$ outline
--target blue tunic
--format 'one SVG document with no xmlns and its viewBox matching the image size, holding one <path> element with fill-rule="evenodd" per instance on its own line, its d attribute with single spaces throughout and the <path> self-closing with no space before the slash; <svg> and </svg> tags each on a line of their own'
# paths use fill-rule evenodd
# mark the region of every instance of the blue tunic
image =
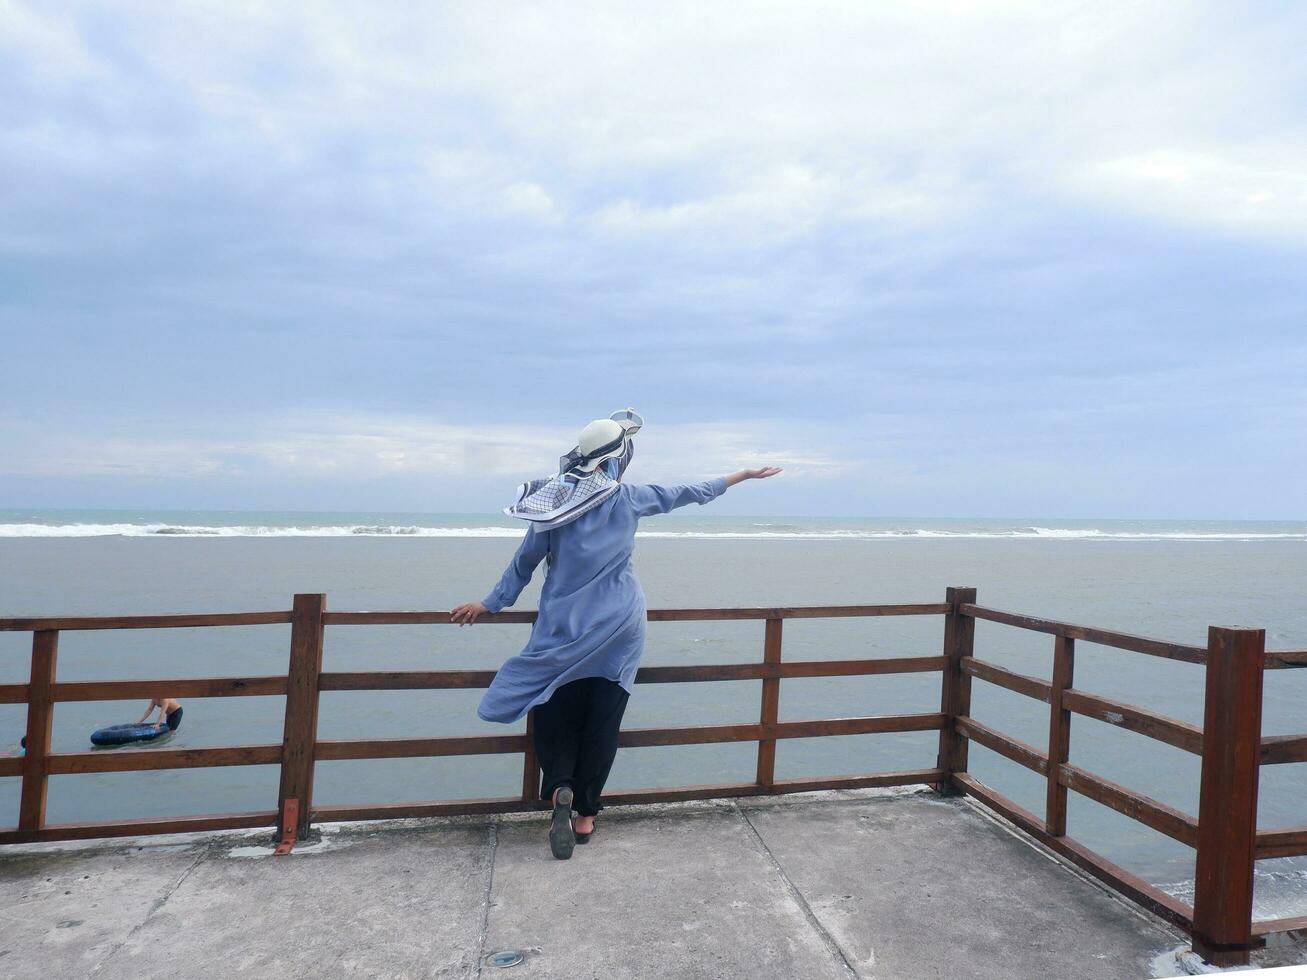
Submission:
<svg viewBox="0 0 1307 980">
<path fill-rule="evenodd" d="M 630 562 L 638 520 L 692 503 L 707 504 L 726 490 L 725 478 L 675 487 L 621 484 L 618 492 L 572 522 L 553 530 L 539 531 L 532 525 L 498 584 L 482 602 L 492 614 L 514 603 L 542 559 L 548 559 L 546 576 L 528 646 L 501 667 L 477 708 L 482 720 L 510 723 L 522 718 L 530 708 L 548 701 L 556 687 L 586 677 L 606 677 L 631 692 L 644 644 L 646 619 L 645 597 Z"/>
</svg>

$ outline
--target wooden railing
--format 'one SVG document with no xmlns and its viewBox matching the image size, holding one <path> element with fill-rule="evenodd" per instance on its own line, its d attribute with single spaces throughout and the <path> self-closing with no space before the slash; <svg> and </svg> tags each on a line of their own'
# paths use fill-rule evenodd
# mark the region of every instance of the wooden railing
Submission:
<svg viewBox="0 0 1307 980">
<path fill-rule="evenodd" d="M 620 747 L 757 742 L 757 771 L 753 782 L 623 791 L 604 796 L 611 805 L 925 783 L 947 793 L 966 793 L 1009 820 L 1039 842 L 1150 911 L 1189 932 L 1203 958 L 1222 965 L 1244 962 L 1267 933 L 1307 927 L 1307 918 L 1252 922 L 1252 872 L 1257 859 L 1307 854 L 1307 826 L 1259 831 L 1255 825 L 1259 766 L 1307 761 L 1307 735 L 1261 738 L 1262 670 L 1307 666 L 1307 651 L 1265 652 L 1263 630 L 1211 627 L 1205 648 L 993 610 L 976 604 L 975 589 L 953 587 L 942 604 L 650 610 L 649 621 L 762 620 L 765 624 L 760 663 L 642 667 L 637 683 L 676 683 L 755 679 L 763 681 L 758 723 L 623 730 Z M 543 807 L 529 715 L 525 734 L 323 741 L 316 736 L 321 691 L 485 689 L 496 673 L 489 670 L 326 672 L 321 669 L 325 627 L 451 623 L 448 612 L 328 612 L 322 594 L 300 594 L 289 612 L 127 617 L 0 619 L 0 630 L 33 633 L 30 683 L 0 685 L 0 703 L 27 704 L 27 752 L 23 758 L 0 759 L 0 775 L 23 778 L 17 827 L 0 830 L 0 844 L 271 826 L 279 828 L 285 851 L 317 821 L 512 812 Z M 281 744 L 120 752 L 52 753 L 50 740 L 55 702 L 148 698 L 161 689 L 178 698 L 285 696 L 284 733 Z M 286 676 L 59 682 L 55 674 L 60 631 L 266 625 L 291 625 L 290 661 Z M 49 775 L 271 764 L 281 766 L 276 810 L 113 822 L 48 824 L 44 816 Z M 356 805 L 314 805 L 314 765 L 320 761 L 522 753 L 522 791 L 513 797 Z M 1068 763 L 1072 714 L 1093 718 L 1202 756 L 1199 815 L 1192 816 Z M 1206 666 L 1205 723 L 1200 727 L 1073 687 L 1076 640 Z M 1081 794 L 1197 850 L 1195 899 L 1192 907 L 1109 861 L 1067 835 L 1067 790 Z M 938 671 L 942 675 L 940 712 L 780 722 L 779 686 L 785 678 L 854 676 Z M 782 626 L 787 619 L 943 615 L 943 650 L 939 656 L 788 662 L 782 660 Z M 776 741 L 781 739 L 908 731 L 939 731 L 936 766 L 906 771 L 785 779 L 775 778 Z M 971 687 L 974 678 L 1049 704 L 1049 736 L 1046 750 L 1025 743 L 971 717 Z M 1024 675 L 974 656 L 977 619 L 1054 636 L 1051 680 Z M 968 773 L 968 747 L 972 741 L 1046 777 L 1045 815 L 1041 819 Z M 533 611 L 483 616 L 483 622 L 531 623 Z"/>
</svg>

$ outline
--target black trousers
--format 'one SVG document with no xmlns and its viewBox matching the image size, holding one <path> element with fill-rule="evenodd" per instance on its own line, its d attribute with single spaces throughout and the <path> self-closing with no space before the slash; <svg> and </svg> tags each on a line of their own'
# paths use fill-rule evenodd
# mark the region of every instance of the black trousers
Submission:
<svg viewBox="0 0 1307 980">
<path fill-rule="evenodd" d="M 619 729 L 629 695 L 619 684 L 604 678 L 592 677 L 571 682 L 556 689 L 549 701 L 536 707 L 534 718 L 534 744 L 538 762 L 543 772 L 542 799 L 551 800 L 555 789 L 569 785 L 574 791 L 573 809 L 581 816 L 594 816 L 600 811 L 599 798 L 615 757 Z"/>
</svg>

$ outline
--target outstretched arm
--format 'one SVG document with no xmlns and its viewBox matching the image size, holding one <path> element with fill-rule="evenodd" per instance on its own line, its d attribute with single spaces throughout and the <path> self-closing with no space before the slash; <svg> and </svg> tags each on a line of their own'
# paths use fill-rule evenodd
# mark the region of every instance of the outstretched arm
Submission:
<svg viewBox="0 0 1307 980">
<path fill-rule="evenodd" d="M 653 485 L 628 485 L 628 497 L 638 516 L 643 517 L 667 512 L 690 503 L 704 504 L 714 499 L 730 487 L 749 479 L 765 479 L 782 471 L 777 467 L 764 467 L 759 469 L 741 470 L 726 476 L 696 484 L 668 487 Z"/>
<path fill-rule="evenodd" d="M 548 551 L 549 543 L 549 531 L 540 531 L 532 524 L 500 580 L 487 596 L 479 602 L 461 604 L 451 611 L 451 620 L 462 625 L 472 623 L 483 613 L 496 613 L 506 606 L 511 606 L 529 582 L 535 569 Z"/>
</svg>

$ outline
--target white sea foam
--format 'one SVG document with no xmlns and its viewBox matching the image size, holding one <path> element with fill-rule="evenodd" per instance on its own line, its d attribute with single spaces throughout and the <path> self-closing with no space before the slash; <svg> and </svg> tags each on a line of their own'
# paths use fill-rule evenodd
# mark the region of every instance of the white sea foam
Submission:
<svg viewBox="0 0 1307 980">
<path fill-rule="evenodd" d="M 805 527 L 793 524 L 751 523 L 746 528 L 653 530 L 638 531 L 638 537 L 652 538 L 802 540 L 997 539 L 1139 541 L 1239 541 L 1292 540 L 1307 541 L 1307 531 L 1256 531 L 1148 530 L 1130 531 L 1090 528 L 1052 528 L 1036 526 L 997 530 L 904 528 L 892 529 Z M 525 532 L 523 526 L 441 526 L 355 524 L 342 525 L 197 525 L 150 523 L 80 523 L 64 524 L 0 523 L 0 537 L 212 537 L 235 538 L 258 537 L 406 537 L 429 538 L 518 538 Z"/>
</svg>

